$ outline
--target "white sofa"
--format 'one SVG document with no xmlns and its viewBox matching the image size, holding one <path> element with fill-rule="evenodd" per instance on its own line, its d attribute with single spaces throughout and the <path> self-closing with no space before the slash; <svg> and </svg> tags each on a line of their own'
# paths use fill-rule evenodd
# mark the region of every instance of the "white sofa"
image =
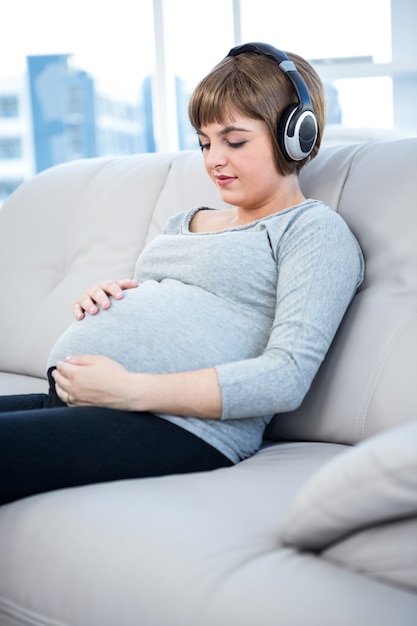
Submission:
<svg viewBox="0 0 417 626">
<path fill-rule="evenodd" d="M 366 279 L 349 310 L 324 363 L 299 411 L 274 417 L 263 450 L 235 467 L 207 473 L 118 482 L 52 492 L 0 507 L 0 626 L 415 626 L 417 622 L 417 139 L 403 139 L 325 149 L 301 174 L 304 194 L 324 199 L 346 219 L 362 244 L 367 263 Z M 71 321 L 71 302 L 85 287 L 99 279 L 131 276 L 138 251 L 161 229 L 169 215 L 198 204 L 221 206 L 197 151 L 78 161 L 45 171 L 19 188 L 4 204 L 0 212 L 0 394 L 45 390 L 45 363 L 52 343 Z"/>
</svg>

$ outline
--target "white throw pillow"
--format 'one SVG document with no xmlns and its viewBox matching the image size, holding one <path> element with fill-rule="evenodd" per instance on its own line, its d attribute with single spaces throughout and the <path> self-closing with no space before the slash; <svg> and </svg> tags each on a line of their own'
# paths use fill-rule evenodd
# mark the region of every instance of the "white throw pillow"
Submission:
<svg viewBox="0 0 417 626">
<path fill-rule="evenodd" d="M 417 593 L 417 516 L 391 522 L 360 531 L 333 545 L 322 553 L 322 557 L 332 562 L 359 573 L 412 591 Z"/>
<path fill-rule="evenodd" d="M 328 462 L 306 482 L 296 495 L 287 512 L 282 531 L 282 540 L 285 545 L 295 546 L 302 549 L 322 550 L 350 535 L 362 529 L 417 515 L 417 420 L 394 428 L 372 437 L 362 442 Z"/>
</svg>

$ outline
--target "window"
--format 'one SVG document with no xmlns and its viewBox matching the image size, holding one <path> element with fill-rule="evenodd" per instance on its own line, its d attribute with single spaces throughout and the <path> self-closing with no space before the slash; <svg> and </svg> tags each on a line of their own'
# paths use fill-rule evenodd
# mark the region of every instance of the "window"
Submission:
<svg viewBox="0 0 417 626">
<path fill-rule="evenodd" d="M 2 96 L 0 92 L 0 118 L 5 117 L 17 117 L 19 113 L 19 103 L 17 95 L 3 95 Z"/>
<path fill-rule="evenodd" d="M 241 14 L 241 36 L 243 41 L 266 41 L 281 49 L 295 52 L 309 59 L 339 59 L 372 58 L 377 62 L 391 60 L 390 0 L 349 0 L 349 2 L 334 2 L 334 0 L 298 0 L 296 7 L 290 2 L 276 2 L 274 11 L 269 0 L 240 0 Z"/>
<path fill-rule="evenodd" d="M 417 109 L 414 104 L 417 91 L 417 41 L 413 28 L 417 20 L 417 3 L 413 0 L 354 0 L 339 2 L 332 0 L 298 0 L 297 5 L 283 0 L 215 0 L 118 0 L 14 0 L 3 7 L 2 18 L 7 25 L 0 39 L 0 134 L 2 159 L 19 158 L 25 144 L 25 157 L 32 160 L 26 171 L 39 171 L 64 160 L 83 157 L 195 148 L 197 143 L 187 115 L 188 99 L 197 82 L 235 45 L 247 41 L 264 41 L 284 50 L 297 52 L 311 61 L 326 84 L 329 106 L 329 127 L 351 131 L 358 128 L 383 129 L 399 134 L 417 134 Z M 9 77 L 20 77 L 20 88 L 13 87 Z M 16 137 L 17 119 L 20 124 L 25 137 Z"/>
<path fill-rule="evenodd" d="M 198 82 L 228 51 L 234 43 L 233 20 L 233 2 L 229 0 L 213 0 L 209 2 L 188 0 L 161 0 L 153 4 L 160 9 L 155 12 L 155 28 L 161 39 L 157 43 L 157 58 L 164 72 L 155 83 L 154 89 L 155 97 L 154 118 L 156 141 L 158 148 L 162 150 L 172 150 L 178 148 L 197 148 L 196 136 L 189 123 L 187 113 L 187 104 L 191 92 Z M 161 109 L 160 102 L 166 104 Z"/>
<path fill-rule="evenodd" d="M 390 0 L 352 0 L 348 3 L 333 2 L 328 0 L 298 1 L 296 16 L 292 3 L 279 3 L 276 20 L 265 20 L 261 18 L 267 11 L 268 0 L 257 0 L 256 4 L 249 0 L 241 0 L 242 40 L 266 40 L 282 49 L 298 53 L 311 61 L 328 87 L 329 121 L 351 127 L 393 127 L 392 105 L 392 87 L 389 81 L 382 82 L 373 78 L 361 78 L 374 71 L 373 64 L 391 61 Z M 354 78 L 342 78 L 348 69 L 349 73 L 358 76 L 359 81 Z M 374 104 L 376 97 L 379 104 L 377 113 Z M 378 18 L 378 28 L 374 27 L 376 14 Z M 368 96 L 375 91 L 375 97 Z"/>
<path fill-rule="evenodd" d="M 21 142 L 20 138 L 12 138 L 0 138 L 0 159 L 4 160 L 13 159 L 17 159 L 21 158 L 22 154 Z"/>
<path fill-rule="evenodd" d="M 159 100 L 164 102 L 164 119 L 159 124 L 157 116 L 154 122 L 158 149 L 189 148 L 194 146 L 195 139 L 190 131 L 186 111 L 187 99 L 196 82 L 220 60 L 235 43 L 262 41 L 270 43 L 281 49 L 297 52 L 312 62 L 326 85 L 329 107 L 328 130 L 344 128 L 347 132 L 336 136 L 343 141 L 351 128 L 350 137 L 358 137 L 354 129 L 374 129 L 370 137 L 386 136 L 389 130 L 393 137 L 417 133 L 417 108 L 413 110 L 409 103 L 414 102 L 417 89 L 417 42 L 412 25 L 417 23 L 417 3 L 411 0 L 353 0 L 349 3 L 330 0 L 299 0 L 295 11 L 294 4 L 280 0 L 273 3 L 268 0 L 239 0 L 207 3 L 182 0 L 161 0 L 156 2 L 161 12 L 161 40 L 160 51 L 166 75 L 165 93 L 161 87 Z M 169 118 L 176 106 L 175 120 Z"/>
</svg>

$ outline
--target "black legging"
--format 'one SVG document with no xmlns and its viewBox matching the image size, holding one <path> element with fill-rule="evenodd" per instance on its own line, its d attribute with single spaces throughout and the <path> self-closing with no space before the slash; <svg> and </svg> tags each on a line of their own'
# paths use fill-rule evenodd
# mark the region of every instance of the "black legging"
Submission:
<svg viewBox="0 0 417 626">
<path fill-rule="evenodd" d="M 229 459 L 198 437 L 180 427 L 150 413 L 122 411 L 97 407 L 68 407 L 55 395 L 53 379 L 48 372 L 51 385 L 50 393 L 0 397 L 0 504 L 50 490 L 116 480 L 211 470 L 233 465 Z"/>
</svg>

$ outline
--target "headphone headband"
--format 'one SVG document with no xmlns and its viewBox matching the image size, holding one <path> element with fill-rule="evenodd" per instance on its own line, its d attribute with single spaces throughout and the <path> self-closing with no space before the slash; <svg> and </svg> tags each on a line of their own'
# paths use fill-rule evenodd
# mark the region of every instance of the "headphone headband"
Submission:
<svg viewBox="0 0 417 626">
<path fill-rule="evenodd" d="M 254 52 L 270 58 L 275 61 L 291 82 L 296 92 L 298 100 L 298 105 L 291 105 L 283 115 L 279 125 L 277 137 L 282 152 L 285 158 L 290 161 L 299 161 L 309 156 L 316 143 L 318 134 L 318 126 L 316 117 L 314 113 L 309 92 L 305 82 L 295 66 L 286 53 L 268 44 L 255 42 L 239 45 L 230 50 L 227 57 L 231 57 L 250 52 Z"/>
</svg>

